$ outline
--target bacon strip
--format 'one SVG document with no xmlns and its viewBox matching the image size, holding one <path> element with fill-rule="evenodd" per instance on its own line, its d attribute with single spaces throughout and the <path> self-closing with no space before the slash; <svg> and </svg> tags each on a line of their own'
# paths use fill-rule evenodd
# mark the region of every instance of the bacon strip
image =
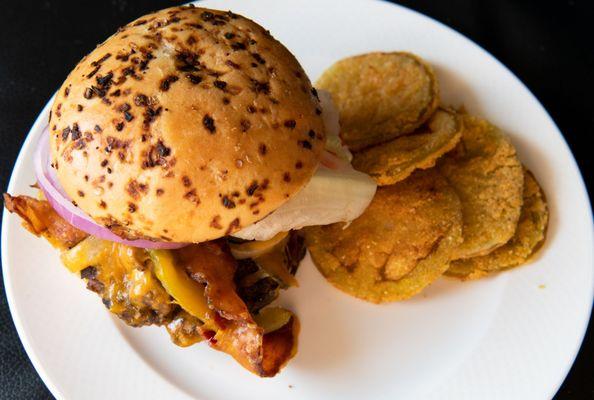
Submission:
<svg viewBox="0 0 594 400">
<path fill-rule="evenodd" d="M 276 375 L 280 370 L 296 353 L 299 325 L 296 317 L 292 316 L 287 324 L 275 331 L 264 334 L 263 329 L 254 323 L 250 324 L 235 322 L 222 328 L 216 332 L 202 328 L 202 335 L 209 343 L 211 347 L 230 355 L 245 368 L 256 375 L 263 377 L 271 377 Z"/>
<path fill-rule="evenodd" d="M 299 331 L 299 322 L 294 315 L 288 323 L 278 330 L 265 334 L 263 338 L 263 356 L 260 375 L 268 377 L 274 376 L 295 354 L 297 349 L 297 339 Z"/>
<path fill-rule="evenodd" d="M 206 285 L 205 294 L 210 307 L 218 312 L 220 316 L 228 320 L 254 323 L 246 305 L 236 292 L 234 277 L 237 266 L 236 261 L 230 253 L 228 246 L 224 240 L 217 240 L 188 246 L 178 250 L 179 261 L 193 280 Z"/>
<path fill-rule="evenodd" d="M 61 249 L 66 249 L 72 247 L 87 237 L 88 234 L 72 226 L 56 213 L 47 201 L 37 199 L 27 196 L 12 196 L 5 192 L 3 196 L 5 206 L 10 212 L 18 214 L 23 220 L 23 226 L 32 233 L 37 236 L 44 236 L 52 245 Z"/>
<path fill-rule="evenodd" d="M 251 372 L 262 377 L 271 377 L 277 374 L 295 353 L 299 326 L 297 318 L 293 315 L 287 324 L 273 332 L 265 333 L 263 328 L 257 325 L 244 302 L 237 293 L 234 279 L 237 263 L 231 254 L 225 241 L 220 240 L 188 246 L 175 251 L 181 264 L 193 279 L 205 285 L 205 293 L 209 305 L 213 312 L 211 321 L 186 320 L 176 321 L 195 326 L 184 326 L 188 332 L 197 331 L 214 349 L 225 352 Z M 5 207 L 11 212 L 18 214 L 23 220 L 23 226 L 37 236 L 43 236 L 53 245 L 62 250 L 71 248 L 89 236 L 68 223 L 55 212 L 47 201 L 34 199 L 28 196 L 13 196 L 4 193 Z M 199 340 L 190 336 L 180 345 L 188 345 Z"/>
<path fill-rule="evenodd" d="M 275 331 L 264 335 L 264 329 L 257 325 L 244 302 L 237 294 L 234 279 L 237 263 L 230 253 L 228 246 L 223 239 L 190 246 L 177 250 L 180 262 L 193 279 L 205 285 L 205 293 L 209 305 L 214 312 L 213 323 L 207 323 L 200 328 L 202 336 L 207 339 L 211 347 L 229 354 L 245 368 L 262 377 L 274 376 L 280 369 L 295 353 L 298 327 L 296 317 L 292 317 L 286 325 Z"/>
</svg>

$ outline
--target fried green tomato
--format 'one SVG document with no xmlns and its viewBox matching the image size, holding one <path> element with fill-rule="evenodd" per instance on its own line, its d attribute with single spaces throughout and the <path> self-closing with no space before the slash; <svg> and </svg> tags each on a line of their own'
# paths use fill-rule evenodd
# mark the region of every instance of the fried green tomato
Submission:
<svg viewBox="0 0 594 400">
<path fill-rule="evenodd" d="M 548 207 L 544 193 L 533 175 L 525 169 L 524 178 L 524 190 L 523 197 L 524 201 L 520 217 L 515 234 L 509 242 L 486 255 L 463 260 L 453 261 L 446 275 L 454 276 L 465 280 L 480 278 L 488 273 L 511 268 L 524 264 L 541 247 L 545 240 L 549 216 Z"/>
<path fill-rule="evenodd" d="M 454 150 L 443 157 L 438 164 L 440 172 L 446 177 L 461 199 L 464 219 L 463 231 L 465 240 L 455 253 L 454 259 L 470 258 L 486 254 L 509 241 L 515 232 L 522 206 L 523 170 L 515 149 L 507 137 L 495 126 L 483 119 L 463 114 L 463 128 L 461 141 Z"/>
<path fill-rule="evenodd" d="M 459 263 L 456 261 L 466 261 L 464 260 L 457 260 L 452 262 L 444 275 L 449 276 L 447 277 L 457 278 L 463 281 L 476 280 L 487 276 L 489 273 L 480 269 L 474 268 L 471 264 L 463 263 Z"/>
<path fill-rule="evenodd" d="M 447 110 L 438 110 L 424 125 L 412 134 L 394 139 L 386 143 L 371 147 L 355 154 L 352 163 L 354 168 L 371 176 L 381 186 L 390 185 L 405 179 L 416 169 L 425 169 L 433 167 L 438 158 L 454 148 L 461 138 L 462 127 L 458 116 L 454 113 Z"/>
<path fill-rule="evenodd" d="M 330 92 L 340 114 L 341 136 L 346 145 L 353 150 L 359 150 L 412 132 L 425 122 L 437 108 L 439 101 L 439 90 L 437 80 L 431 67 L 415 55 L 403 52 L 383 53 L 376 52 L 364 54 L 340 60 L 325 71 L 318 81 L 316 86 Z"/>
<path fill-rule="evenodd" d="M 413 173 L 408 179 L 395 185 L 379 188 L 369 208 L 345 229 L 342 223 L 325 226 L 310 227 L 305 229 L 306 243 L 315 264 L 324 277 L 337 288 L 355 297 L 374 303 L 381 303 L 408 299 L 421 291 L 446 271 L 452 252 L 461 242 L 462 217 L 461 204 L 454 190 L 435 169 Z"/>
</svg>

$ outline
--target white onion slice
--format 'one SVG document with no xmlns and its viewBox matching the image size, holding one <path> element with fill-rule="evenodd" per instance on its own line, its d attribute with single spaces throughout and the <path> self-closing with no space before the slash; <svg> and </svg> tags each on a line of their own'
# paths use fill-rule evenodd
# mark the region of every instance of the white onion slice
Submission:
<svg viewBox="0 0 594 400">
<path fill-rule="evenodd" d="M 56 212 L 69 223 L 80 230 L 101 239 L 116 242 L 135 247 L 151 249 L 173 249 L 183 247 L 188 243 L 161 242 L 148 240 L 126 240 L 115 234 L 108 229 L 98 224 L 94 221 L 79 208 L 74 205 L 60 185 L 54 170 L 50 165 L 49 137 L 50 133 L 46 126 L 41 136 L 34 157 L 34 162 L 35 174 L 39 185 L 49 203 Z"/>
<path fill-rule="evenodd" d="M 266 241 L 250 241 L 238 244 L 232 243 L 229 244 L 231 253 L 236 260 L 249 259 L 255 259 L 269 252 L 280 243 L 284 241 L 288 236 L 288 232 L 281 232 L 270 239 Z"/>
<path fill-rule="evenodd" d="M 245 228 L 232 235 L 247 240 L 267 240 L 279 233 L 314 225 L 325 225 L 340 222 L 349 222 L 361 215 L 371 202 L 376 190 L 376 182 L 365 174 L 355 170 L 347 163 L 335 157 L 336 168 L 327 168 L 325 162 L 320 166 L 308 184 L 286 203 L 260 221 Z"/>
<path fill-rule="evenodd" d="M 340 134 L 339 113 L 332 100 L 331 94 L 327 90 L 318 89 L 317 92 L 319 97 L 322 110 L 322 114 L 326 135 L 326 149 L 346 161 L 350 162 L 353 157 L 351 153 L 347 147 L 343 145 L 339 135 Z"/>
<path fill-rule="evenodd" d="M 341 143 L 340 135 L 339 114 L 332 100 L 330 93 L 324 90 L 318 90 L 327 139 L 326 146 L 326 151 L 322 153 L 319 168 L 305 187 L 286 203 L 260 221 L 237 232 L 234 236 L 247 240 L 268 240 L 278 233 L 313 225 L 324 225 L 339 222 L 349 223 L 363 213 L 373 198 L 377 185 L 369 176 L 353 169 L 350 163 L 352 155 L 346 146 Z"/>
</svg>

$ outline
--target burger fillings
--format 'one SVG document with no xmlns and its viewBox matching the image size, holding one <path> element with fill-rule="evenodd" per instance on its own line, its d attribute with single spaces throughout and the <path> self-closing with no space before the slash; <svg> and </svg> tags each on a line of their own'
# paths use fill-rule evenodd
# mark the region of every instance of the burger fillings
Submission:
<svg viewBox="0 0 594 400">
<path fill-rule="evenodd" d="M 88 288 L 98 294 L 107 308 L 130 326 L 165 325 L 174 343 L 184 347 L 206 339 L 211 347 L 231 354 L 243 367 L 260 376 L 273 376 L 295 353 L 299 325 L 296 316 L 286 309 L 266 306 L 284 289 L 297 284 L 294 275 L 304 252 L 303 240 L 294 229 L 314 224 L 353 220 L 364 210 L 375 193 L 375 184 L 365 175 L 352 170 L 348 163 L 349 155 L 339 143 L 337 126 L 326 97 L 324 106 L 295 57 L 262 27 L 237 14 L 188 6 L 166 9 L 140 18 L 125 26 L 80 61 L 56 94 L 43 147 L 36 157 L 36 174 L 45 199 L 4 194 L 6 208 L 22 217 L 24 226 L 36 235 L 43 236 L 60 251 L 63 264 L 86 281 Z"/>
</svg>

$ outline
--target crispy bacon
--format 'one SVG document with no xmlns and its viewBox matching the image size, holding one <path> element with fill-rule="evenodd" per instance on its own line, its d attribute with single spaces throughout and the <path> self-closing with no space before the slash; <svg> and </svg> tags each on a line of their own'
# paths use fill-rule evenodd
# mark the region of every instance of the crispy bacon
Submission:
<svg viewBox="0 0 594 400">
<path fill-rule="evenodd" d="M 71 225 L 55 212 L 47 201 L 40 200 L 27 196 L 12 196 L 7 193 L 3 194 L 5 206 L 10 212 L 18 214 L 22 218 L 24 227 L 36 236 L 44 236 L 53 245 L 61 249 L 66 249 L 72 247 L 87 237 L 89 235 L 79 230 Z"/>
<path fill-rule="evenodd" d="M 237 293 L 234 279 L 237 268 L 237 262 L 230 253 L 228 246 L 223 239 L 189 246 L 175 251 L 180 267 L 184 268 L 191 278 L 205 286 L 204 294 L 212 313 L 204 322 L 182 310 L 177 313 L 167 312 L 165 317 L 161 319 L 154 318 L 142 323 L 137 323 L 122 317 L 135 310 L 126 305 L 119 313 L 109 308 L 127 323 L 136 326 L 148 323 L 166 325 L 174 343 L 184 347 L 206 338 L 211 347 L 229 354 L 245 368 L 262 377 L 275 376 L 295 353 L 299 326 L 297 318 L 293 315 L 280 329 L 265 333 L 265 329 L 256 323 L 246 304 Z M 24 227 L 37 236 L 43 236 L 53 245 L 62 250 L 70 249 L 89 236 L 68 223 L 55 212 L 47 201 L 38 200 L 28 196 L 13 196 L 4 193 L 5 206 L 8 210 L 17 214 L 22 218 Z M 110 270 L 108 265 L 96 265 L 95 269 L 102 273 Z M 125 284 L 118 278 L 114 278 L 118 284 Z M 129 285 L 135 285 L 133 281 L 127 280 Z M 160 289 L 164 291 L 163 287 L 156 281 Z M 142 269 L 146 274 L 151 271 Z M 129 290 L 134 291 L 134 287 L 130 286 Z M 163 298 L 157 300 L 163 302 Z"/>
<path fill-rule="evenodd" d="M 297 347 L 297 339 L 299 331 L 299 322 L 295 316 L 292 316 L 288 323 L 279 329 L 265 334 L 263 338 L 263 356 L 260 376 L 273 376 L 295 355 Z"/>
<path fill-rule="evenodd" d="M 177 250 L 180 262 L 193 279 L 206 285 L 205 294 L 209 305 L 216 314 L 212 324 L 206 324 L 200 328 L 200 332 L 213 348 L 230 354 L 245 368 L 262 377 L 274 376 L 295 352 L 298 325 L 294 316 L 281 329 L 265 334 L 264 329 L 255 322 L 246 305 L 237 293 L 234 278 L 237 267 L 237 262 L 230 253 L 227 243 L 223 239 L 190 246 Z"/>
<path fill-rule="evenodd" d="M 245 368 L 253 373 L 262 377 L 271 377 L 276 375 L 279 371 L 292 357 L 296 351 L 299 325 L 296 317 L 292 316 L 288 323 L 279 329 L 265 334 L 263 328 L 255 324 L 248 324 L 236 322 L 217 332 L 209 341 L 211 347 L 229 354 Z"/>
<path fill-rule="evenodd" d="M 234 279 L 237 263 L 230 252 L 224 239 L 188 246 L 178 250 L 180 263 L 193 280 L 206 285 L 205 293 L 209 306 L 216 311 L 219 315 L 227 320 L 247 322 L 253 322 L 247 307 L 236 291 Z"/>
</svg>

